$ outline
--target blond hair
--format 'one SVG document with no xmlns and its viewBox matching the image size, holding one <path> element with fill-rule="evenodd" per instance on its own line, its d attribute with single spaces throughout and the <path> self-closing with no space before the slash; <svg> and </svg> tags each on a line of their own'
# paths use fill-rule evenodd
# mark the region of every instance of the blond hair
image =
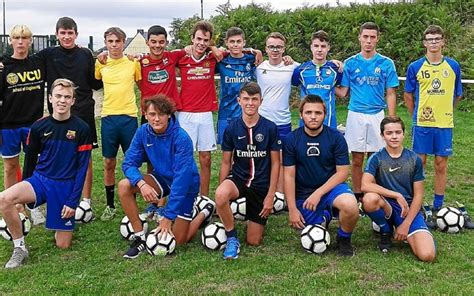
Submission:
<svg viewBox="0 0 474 296">
<path fill-rule="evenodd" d="M 22 37 L 31 38 L 33 34 L 32 33 L 28 26 L 24 25 L 16 25 L 11 29 L 10 34 L 10 38 L 15 38 Z"/>
<path fill-rule="evenodd" d="M 50 93 L 52 94 L 54 89 L 59 86 L 61 86 L 65 88 L 71 88 L 73 92 L 73 97 L 75 97 L 76 93 L 76 86 L 73 81 L 63 78 L 58 78 L 53 82 L 51 86 Z"/>
</svg>

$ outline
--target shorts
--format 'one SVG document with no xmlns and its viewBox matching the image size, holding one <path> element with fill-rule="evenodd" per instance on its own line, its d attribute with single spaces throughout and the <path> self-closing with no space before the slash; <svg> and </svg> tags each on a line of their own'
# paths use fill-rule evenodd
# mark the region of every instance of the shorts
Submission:
<svg viewBox="0 0 474 296">
<path fill-rule="evenodd" d="M 245 182 L 241 181 L 241 180 L 230 175 L 226 178 L 233 182 L 237 188 L 239 192 L 239 196 L 236 198 L 246 197 L 246 220 L 254 222 L 261 225 L 267 225 L 267 218 L 263 218 L 259 215 L 263 208 L 263 203 L 267 193 L 266 191 L 253 187 L 249 187 L 245 186 Z"/>
<path fill-rule="evenodd" d="M 281 125 L 277 125 L 279 136 L 280 140 L 283 142 L 286 137 L 291 131 L 291 123 L 287 124 Z"/>
<path fill-rule="evenodd" d="M 343 194 L 349 194 L 354 195 L 347 183 L 341 183 L 336 186 L 331 190 L 323 196 L 317 206 L 315 211 L 313 211 L 303 208 L 303 204 L 306 199 L 296 199 L 296 204 L 297 208 L 303 216 L 305 221 L 305 225 L 309 225 L 320 224 L 324 222 L 323 216 L 324 210 L 328 210 L 332 217 L 337 217 L 339 211 L 332 206 L 334 202 L 337 197 Z"/>
<path fill-rule="evenodd" d="M 391 206 L 392 211 L 386 218 L 388 224 L 389 224 L 390 228 L 397 227 L 402 224 L 404 220 L 401 216 L 402 211 L 400 206 L 395 200 L 391 199 L 385 199 L 387 203 Z M 411 224 L 408 233 L 408 237 L 418 232 L 424 231 L 431 234 L 426 224 L 421 212 L 418 212 Z"/>
<path fill-rule="evenodd" d="M 110 115 L 105 117 L 101 118 L 101 131 L 102 149 L 102 153 L 103 157 L 108 158 L 116 158 L 118 151 L 120 145 L 124 154 L 128 150 L 137 128 L 138 129 L 137 118 L 126 115 Z"/>
<path fill-rule="evenodd" d="M 418 154 L 428 154 L 445 157 L 453 155 L 453 140 L 453 128 L 422 127 L 418 126 L 413 126 L 412 131 L 412 135 L 413 151 Z"/>
<path fill-rule="evenodd" d="M 85 122 L 86 122 L 89 127 L 90 131 L 90 133 L 92 148 L 95 149 L 99 147 L 98 143 L 96 126 L 95 119 L 94 115 L 92 113 L 91 115 L 79 116 L 78 117 L 84 121 Z"/>
<path fill-rule="evenodd" d="M 345 134 L 345 138 L 350 152 L 376 152 L 385 146 L 383 139 L 380 132 L 380 124 L 385 115 L 383 110 L 375 114 L 366 114 L 355 112 L 349 110 L 347 118 Z"/>
<path fill-rule="evenodd" d="M 177 217 L 187 221 L 192 221 L 192 215 L 195 199 L 198 195 L 199 191 L 199 186 L 193 188 L 190 187 L 190 189 L 181 203 L 179 212 Z M 153 172 L 147 175 L 153 178 L 160 189 L 161 193 L 159 198 L 165 197 L 170 194 L 170 188 L 162 176 L 161 176 L 155 172 Z"/>
<path fill-rule="evenodd" d="M 177 113 L 177 118 L 181 127 L 186 131 L 192 140 L 194 149 L 194 151 L 213 151 L 217 149 L 216 138 L 215 134 L 214 129 L 213 117 L 212 112 L 185 112 L 181 111 Z"/>
<path fill-rule="evenodd" d="M 31 184 L 35 193 L 36 202 L 27 204 L 28 209 L 33 209 L 47 202 L 46 213 L 46 222 L 45 227 L 48 229 L 58 231 L 73 231 L 75 224 L 75 216 L 65 219 L 61 218 L 61 213 L 67 199 L 74 189 L 75 181 L 73 180 L 54 180 L 33 172 L 33 175 L 25 180 L 27 182 Z"/>
<path fill-rule="evenodd" d="M 236 118 L 231 118 L 227 119 L 219 119 L 217 123 L 217 144 L 221 145 L 223 141 L 223 138 L 224 132 L 227 127 L 233 120 L 238 119 Z"/>
<path fill-rule="evenodd" d="M 31 127 L 19 127 L 21 128 L 5 129 L 1 130 L 2 136 L 3 145 L 2 150 L 2 157 L 7 159 L 17 157 L 20 153 L 23 146 L 23 151 L 26 152 L 26 144 L 29 131 Z"/>
</svg>

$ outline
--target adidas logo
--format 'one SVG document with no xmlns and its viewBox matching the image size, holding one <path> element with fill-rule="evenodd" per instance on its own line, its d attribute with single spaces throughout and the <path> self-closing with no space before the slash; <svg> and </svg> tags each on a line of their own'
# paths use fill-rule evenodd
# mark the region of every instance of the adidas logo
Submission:
<svg viewBox="0 0 474 296">
<path fill-rule="evenodd" d="M 70 220 L 66 222 L 65 225 L 66 226 L 72 226 L 72 222 Z"/>
<path fill-rule="evenodd" d="M 226 68 L 231 68 L 233 67 L 229 64 L 224 67 Z"/>
</svg>

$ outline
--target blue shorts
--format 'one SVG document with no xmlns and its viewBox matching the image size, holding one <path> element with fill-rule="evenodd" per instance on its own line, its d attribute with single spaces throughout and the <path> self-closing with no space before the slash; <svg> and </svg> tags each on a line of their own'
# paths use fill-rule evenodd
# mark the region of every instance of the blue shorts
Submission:
<svg viewBox="0 0 474 296">
<path fill-rule="evenodd" d="M 404 220 L 401 216 L 402 211 L 400 206 L 395 200 L 386 198 L 386 200 L 391 207 L 392 208 L 392 212 L 388 218 L 386 218 L 387 222 L 391 228 L 393 227 L 397 227 L 402 224 Z M 430 233 L 425 221 L 421 212 L 418 212 L 409 228 L 408 237 L 420 231 L 425 231 Z"/>
<path fill-rule="evenodd" d="M 227 126 L 234 120 L 238 118 L 237 116 L 237 118 L 219 119 L 218 118 L 217 125 L 217 144 L 221 145 L 223 141 L 223 138 L 224 132 Z"/>
<path fill-rule="evenodd" d="M 279 137 L 282 142 L 283 142 L 286 137 L 291 131 L 291 123 L 288 124 L 280 125 L 277 126 L 279 134 Z"/>
<path fill-rule="evenodd" d="M 55 180 L 48 178 L 36 173 L 35 173 L 24 181 L 31 183 L 36 196 L 36 201 L 27 205 L 29 209 L 33 209 L 47 202 L 46 213 L 46 223 L 45 225 L 47 229 L 59 231 L 70 231 L 74 230 L 75 220 L 74 214 L 71 218 L 65 219 L 61 218 L 61 213 L 66 200 L 73 191 L 75 182 L 74 180 Z"/>
<path fill-rule="evenodd" d="M 130 145 L 134 135 L 138 127 L 137 118 L 125 115 L 112 115 L 101 118 L 101 130 L 102 152 L 103 157 L 108 158 L 116 158 L 118 151 L 120 145 L 124 154 L 128 149 Z"/>
<path fill-rule="evenodd" d="M 2 153 L 2 158 L 11 158 L 15 157 L 19 155 L 23 146 L 23 151 L 26 152 L 26 143 L 30 127 L 21 127 L 19 128 L 9 129 L 5 129 L 1 130 L 3 142 Z"/>
<path fill-rule="evenodd" d="M 427 154 L 445 157 L 449 156 L 453 154 L 452 144 L 453 134 L 452 128 L 445 128 L 427 127 L 413 126 L 412 135 L 413 151 L 419 154 Z"/>
<path fill-rule="evenodd" d="M 305 201 L 305 199 L 297 199 L 296 204 L 297 208 L 303 216 L 305 221 L 305 225 L 309 225 L 320 224 L 324 221 L 323 216 L 324 210 L 328 210 L 333 218 L 334 217 L 338 216 L 338 210 L 333 208 L 333 203 L 335 199 L 339 196 L 343 194 L 349 194 L 353 195 L 353 193 L 349 186 L 345 183 L 339 184 L 330 191 L 323 196 L 317 206 L 316 210 L 313 211 L 303 208 L 303 204 Z"/>
<path fill-rule="evenodd" d="M 196 198 L 199 192 L 199 186 L 195 186 L 195 189 L 191 187 L 185 197 L 180 206 L 180 210 L 178 214 L 178 218 L 180 218 L 184 220 L 191 221 L 192 219 L 193 206 Z M 162 176 L 158 175 L 155 171 L 149 174 L 154 179 L 161 191 L 160 198 L 168 196 L 170 193 L 170 188 L 169 186 Z"/>
</svg>

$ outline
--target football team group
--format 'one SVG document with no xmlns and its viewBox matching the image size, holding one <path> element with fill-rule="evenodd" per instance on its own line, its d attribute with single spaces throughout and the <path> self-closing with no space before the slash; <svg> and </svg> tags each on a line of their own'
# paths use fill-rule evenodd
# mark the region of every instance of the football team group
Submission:
<svg viewBox="0 0 474 296">
<path fill-rule="evenodd" d="M 213 25 L 205 21 L 196 22 L 191 33 L 192 44 L 181 50 L 167 51 L 167 31 L 157 24 L 148 30 L 146 37 L 149 53 L 136 56 L 123 55 L 126 35 L 120 28 L 112 27 L 103 33 L 106 49 L 95 61 L 90 50 L 76 45 L 78 26 L 72 18 L 62 17 L 56 23 L 56 34 L 60 44 L 29 55 L 32 33 L 26 25 L 15 25 L 9 35 L 14 54 L 4 57 L 1 75 L 1 132 L 5 190 L 0 193 L 0 211 L 12 235 L 14 250 L 5 268 L 20 267 L 29 256 L 18 212 L 27 212 L 34 224 L 45 223 L 46 229 L 54 230 L 57 248 L 70 248 L 75 222 L 75 210 L 81 199 L 90 204 L 93 166 L 90 150 L 98 147 L 94 113 L 93 89 L 104 89 L 100 130 L 104 172 L 106 207 L 99 219 L 111 221 L 117 215 L 114 200 L 117 154 L 120 147 L 125 153 L 121 168 L 126 178 L 118 182 L 117 191 L 121 205 L 134 230 L 134 239 L 123 257 L 135 258 L 145 250 L 145 233 L 140 219 L 137 198 L 143 198 L 147 205 L 144 214 L 158 222 L 157 236 L 173 235 L 178 245 L 188 243 L 215 211 L 224 225 L 227 241 L 223 255 L 225 259 L 238 259 L 240 244 L 229 202 L 246 196 L 246 243 L 252 246 L 261 245 L 275 194 L 284 194 L 288 208 L 290 226 L 299 229 L 315 224 L 327 225 L 333 218 L 338 220 L 336 243 L 339 256 L 354 256 L 351 236 L 361 213 L 369 216 L 380 228 L 379 249 L 387 253 L 392 245 L 392 239 L 407 241 L 415 256 L 423 261 L 432 262 L 437 254 L 430 228 L 435 227 L 434 218 L 444 202 L 448 159 L 452 152 L 453 110 L 462 93 L 460 65 L 442 54 L 445 41 L 442 27 L 431 25 L 425 30 L 422 42 L 427 54 L 410 64 L 406 72 L 404 99 L 409 112 L 413 115 L 413 150 L 404 148 L 405 124 L 396 114 L 396 91 L 399 81 L 393 60 L 375 51 L 380 35 L 379 27 L 373 22 L 362 23 L 359 32 L 360 52 L 344 61 L 327 60 L 330 44 L 329 34 L 321 30 L 313 33 L 310 44 L 313 59 L 301 64 L 284 55 L 287 38 L 276 31 L 266 37 L 265 51 L 269 59 L 263 61 L 262 51 L 245 47 L 245 33 L 235 26 L 226 31 L 225 49 L 212 45 Z M 434 202 L 422 213 L 424 191 L 423 182 L 427 155 L 434 155 Z M 218 145 L 222 153 L 218 184 L 214 199 L 210 199 L 211 153 Z M 292 85 L 301 88 L 299 127 L 292 131 L 289 103 Z M 348 114 L 345 128 L 336 125 L 336 97 L 349 97 Z M 138 125 L 135 82 L 141 93 L 141 126 Z M 47 86 L 49 116 L 43 117 L 44 92 Z M 192 213 L 197 196 L 205 202 L 198 212 Z M 22 172 L 18 161 L 22 147 L 26 154 Z M 220 75 L 219 102 L 216 95 L 215 73 Z M 466 227 L 474 228 L 463 206 Z M 217 111 L 217 135 L 214 130 L 213 111 Z M 46 219 L 38 207 L 47 202 Z M 195 150 L 198 154 L 199 170 L 194 157 Z M 181 76 L 181 84 L 178 90 L 177 75 Z M 347 183 L 350 172 L 352 187 Z M 366 155 L 368 159 L 364 170 L 363 165 Z"/>
</svg>

